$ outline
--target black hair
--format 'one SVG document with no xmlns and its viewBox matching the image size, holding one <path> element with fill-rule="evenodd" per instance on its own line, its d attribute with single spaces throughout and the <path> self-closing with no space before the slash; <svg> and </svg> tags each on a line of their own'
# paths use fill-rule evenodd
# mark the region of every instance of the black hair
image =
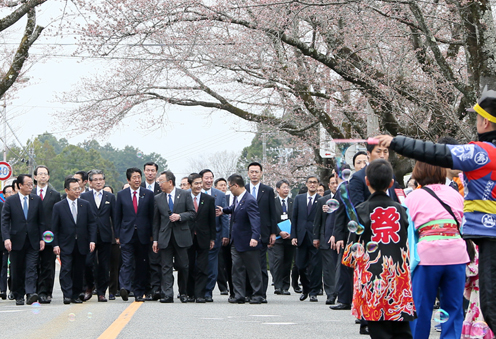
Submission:
<svg viewBox="0 0 496 339">
<path fill-rule="evenodd" d="M 209 169 L 204 169 L 200 171 L 199 174 L 203 179 L 204 174 L 209 172 L 213 174 L 211 175 L 214 176 L 214 173 Z"/>
<path fill-rule="evenodd" d="M 160 175 L 165 175 L 167 181 L 172 181 L 173 186 L 177 185 L 176 184 L 176 180 L 175 175 L 169 170 L 168 170 L 161 172 Z M 189 177 L 188 180 L 189 182 Z"/>
<path fill-rule="evenodd" d="M 74 174 L 76 174 L 80 175 L 83 182 L 88 180 L 88 173 L 85 171 L 84 171 L 80 170 L 82 171 L 78 171 Z"/>
<path fill-rule="evenodd" d="M 131 180 L 132 174 L 135 173 L 139 173 L 142 178 L 142 172 L 139 168 L 133 167 L 132 168 L 128 168 L 126 171 L 126 176 L 128 181 Z"/>
<path fill-rule="evenodd" d="M 308 177 L 307 175 L 305 182 L 308 183 L 308 180 L 312 178 L 318 179 L 317 180 L 318 184 L 320 184 L 320 179 L 315 175 L 309 175 Z"/>
<path fill-rule="evenodd" d="M 306 194 L 308 191 L 308 187 L 306 187 L 305 185 L 303 186 L 299 189 L 298 194 Z"/>
<path fill-rule="evenodd" d="M 18 180 L 16 179 L 14 180 L 13 181 L 11 186 L 12 186 L 13 191 L 14 191 L 18 190 L 16 189 Z"/>
<path fill-rule="evenodd" d="M 245 185 L 244 180 L 242 176 L 238 174 L 232 174 L 232 175 L 228 177 L 228 181 L 232 186 L 232 184 L 236 184 L 240 187 L 244 187 Z"/>
<path fill-rule="evenodd" d="M 199 178 L 202 179 L 202 176 L 200 174 L 196 173 L 192 173 L 188 176 L 187 180 L 188 178 L 188 182 L 191 186 L 193 183 L 193 181 Z"/>
<path fill-rule="evenodd" d="M 353 161 L 352 159 L 353 166 L 355 166 L 355 162 L 356 158 L 360 155 L 364 155 L 367 156 L 367 153 L 363 151 L 361 151 L 357 152 L 353 157 Z M 372 149 L 373 151 L 373 148 Z"/>
<path fill-rule="evenodd" d="M 5 187 L 4 185 L 3 192 L 4 196 L 6 193 L 6 189 L 10 187 L 11 189 L 12 187 L 12 185 L 6 185 Z"/>
<path fill-rule="evenodd" d="M 33 172 L 36 177 L 38 174 L 38 169 L 43 168 L 47 170 L 48 176 L 50 173 L 48 167 L 44 165 L 41 165 L 37 166 L 34 170 L 34 172 Z"/>
<path fill-rule="evenodd" d="M 144 164 L 143 170 L 147 169 L 146 168 L 146 166 L 155 166 L 157 173 L 159 168 L 158 166 L 159 165 L 154 162 L 148 162 Z"/>
<path fill-rule="evenodd" d="M 221 178 L 216 179 L 214 182 L 214 186 L 215 186 L 221 181 L 222 181 L 226 182 L 227 185 L 227 180 L 226 179 L 221 177 Z"/>
<path fill-rule="evenodd" d="M 66 178 L 64 184 L 64 188 L 68 190 L 70 189 L 70 183 L 78 183 L 78 180 L 75 178 L 71 176 L 67 177 Z"/>
<path fill-rule="evenodd" d="M 366 171 L 366 175 L 371 187 L 376 191 L 384 191 L 389 188 L 390 183 L 393 178 L 393 171 L 392 167 L 389 162 L 383 159 L 378 159 L 373 161 L 367 166 Z"/>
<path fill-rule="evenodd" d="M 18 189 L 20 189 L 20 185 L 23 184 L 24 184 L 24 178 L 27 177 L 31 178 L 33 177 L 29 174 L 20 174 L 17 178 L 16 184 Z"/>
<path fill-rule="evenodd" d="M 250 162 L 252 163 L 248 164 L 247 169 L 248 169 L 252 166 L 257 166 L 259 167 L 261 172 L 263 172 L 263 168 L 261 164 L 258 162 Z"/>
<path fill-rule="evenodd" d="M 279 188 L 277 189 L 281 188 L 282 184 L 288 184 L 286 185 L 290 186 L 290 184 L 288 180 L 284 179 L 281 180 L 276 183 L 276 188 Z"/>
<path fill-rule="evenodd" d="M 105 185 L 104 188 L 108 188 L 106 187 L 110 188 L 112 194 L 113 192 L 114 194 L 114 189 L 110 186 L 109 185 Z"/>
<path fill-rule="evenodd" d="M 380 146 L 377 144 L 368 144 L 367 142 L 366 146 L 367 152 L 371 153 L 374 149 L 376 146 Z"/>
</svg>

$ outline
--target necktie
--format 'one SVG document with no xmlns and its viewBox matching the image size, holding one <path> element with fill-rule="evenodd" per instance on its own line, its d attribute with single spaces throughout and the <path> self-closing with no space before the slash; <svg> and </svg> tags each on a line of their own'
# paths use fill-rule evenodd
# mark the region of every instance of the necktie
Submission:
<svg viewBox="0 0 496 339">
<path fill-rule="evenodd" d="M 206 189 L 204 192 L 205 194 L 210 195 L 208 191 Z"/>
<path fill-rule="evenodd" d="M 24 198 L 23 209 L 24 215 L 26 220 L 27 220 L 28 212 L 27 197 L 26 195 Z"/>
<path fill-rule="evenodd" d="M 256 187 L 254 186 L 253 185 L 252 191 L 253 192 L 251 192 L 254 198 L 257 199 Z"/>
<path fill-rule="evenodd" d="M 133 205 L 135 213 L 137 213 L 138 207 L 137 202 L 136 191 L 134 191 L 133 194 Z"/>
<path fill-rule="evenodd" d="M 149 184 L 148 187 L 149 190 L 153 191 L 151 184 Z"/>
<path fill-rule="evenodd" d="M 238 201 L 236 196 L 234 199 L 234 207 L 235 211 L 238 205 Z"/>
<path fill-rule="evenodd" d="M 287 207 L 285 201 L 285 199 L 283 199 L 282 202 L 282 209 L 283 213 L 287 213 Z"/>
<path fill-rule="evenodd" d="M 77 223 L 77 214 L 76 201 L 73 201 L 71 207 L 71 212 L 73 216 L 74 222 Z"/>
<path fill-rule="evenodd" d="M 101 197 L 102 193 L 101 191 L 96 193 L 96 197 L 95 201 L 97 208 L 99 208 L 101 203 Z"/>
<path fill-rule="evenodd" d="M 44 199 L 43 194 L 43 189 L 40 189 L 40 197 L 43 202 L 43 197 Z"/>
<path fill-rule="evenodd" d="M 307 214 L 309 215 L 311 213 L 312 205 L 312 197 L 307 198 L 309 199 L 307 207 Z"/>
<path fill-rule="evenodd" d="M 197 198 L 195 195 L 194 200 L 194 204 L 195 210 L 197 213 L 198 209 Z"/>
<path fill-rule="evenodd" d="M 168 202 L 169 208 L 171 213 L 172 212 L 173 212 L 174 203 L 173 202 L 171 194 L 168 194 L 169 201 Z"/>
</svg>

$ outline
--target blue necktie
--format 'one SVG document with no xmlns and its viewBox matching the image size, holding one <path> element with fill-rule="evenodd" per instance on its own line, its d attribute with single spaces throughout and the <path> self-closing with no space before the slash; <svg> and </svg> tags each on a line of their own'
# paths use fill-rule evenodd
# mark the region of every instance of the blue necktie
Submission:
<svg viewBox="0 0 496 339">
<path fill-rule="evenodd" d="M 25 218 L 27 221 L 28 213 L 27 197 L 27 196 L 25 196 L 24 198 L 23 209 Z"/>
<path fill-rule="evenodd" d="M 168 203 L 170 211 L 173 212 L 173 210 L 174 204 L 170 193 L 169 196 L 168 194 L 169 199 Z"/>
<path fill-rule="evenodd" d="M 251 192 L 254 198 L 257 199 L 256 187 L 255 186 L 252 188 L 252 192 Z"/>
<path fill-rule="evenodd" d="M 235 211 L 238 205 L 238 201 L 236 196 L 234 199 L 234 207 Z"/>
<path fill-rule="evenodd" d="M 287 213 L 287 209 L 285 201 L 285 198 L 282 202 L 282 209 L 283 213 Z"/>
</svg>

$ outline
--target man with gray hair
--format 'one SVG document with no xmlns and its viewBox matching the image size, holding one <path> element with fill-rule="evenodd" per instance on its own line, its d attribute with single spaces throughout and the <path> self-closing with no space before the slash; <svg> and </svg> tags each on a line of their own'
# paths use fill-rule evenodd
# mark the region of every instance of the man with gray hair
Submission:
<svg viewBox="0 0 496 339">
<path fill-rule="evenodd" d="M 89 180 L 92 190 L 81 194 L 80 198 L 89 202 L 91 212 L 95 215 L 97 227 L 97 240 L 95 250 L 87 255 L 85 276 L 86 280 L 86 289 L 84 299 L 87 300 L 92 297 L 92 288 L 95 283 L 99 302 L 106 302 L 105 294 L 109 285 L 110 277 L 110 258 L 113 234 L 112 224 L 115 205 L 115 196 L 103 189 L 105 185 L 105 176 L 102 170 L 94 169 L 89 172 Z M 96 279 L 94 279 L 93 272 L 96 271 Z"/>
</svg>

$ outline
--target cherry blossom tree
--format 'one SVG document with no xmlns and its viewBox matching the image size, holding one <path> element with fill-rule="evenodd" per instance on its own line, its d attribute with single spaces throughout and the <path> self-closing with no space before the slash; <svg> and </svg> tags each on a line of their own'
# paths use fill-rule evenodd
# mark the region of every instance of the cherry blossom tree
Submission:
<svg viewBox="0 0 496 339">
<path fill-rule="evenodd" d="M 319 123 L 334 137 L 367 137 L 367 118 L 377 117 L 381 131 L 394 135 L 401 134 L 433 140 L 442 135 L 451 135 L 463 140 L 472 139 L 474 115 L 466 115 L 465 108 L 473 105 L 481 88 L 486 85 L 493 87 L 495 78 L 496 33 L 490 1 L 446 0 L 360 0 L 129 0 L 103 1 L 75 0 L 80 12 L 87 14 L 79 51 L 111 58 L 107 72 L 91 76 L 84 80 L 77 89 L 66 94 L 61 100 L 80 103 L 79 107 L 70 113 L 76 119 L 90 121 L 105 130 L 116 126 L 128 115 L 155 110 L 156 116 L 147 114 L 153 122 L 161 121 L 170 105 L 201 107 L 227 112 L 245 120 L 264 124 L 297 138 L 311 146 L 313 162 L 322 165 L 317 146 Z"/>
</svg>

